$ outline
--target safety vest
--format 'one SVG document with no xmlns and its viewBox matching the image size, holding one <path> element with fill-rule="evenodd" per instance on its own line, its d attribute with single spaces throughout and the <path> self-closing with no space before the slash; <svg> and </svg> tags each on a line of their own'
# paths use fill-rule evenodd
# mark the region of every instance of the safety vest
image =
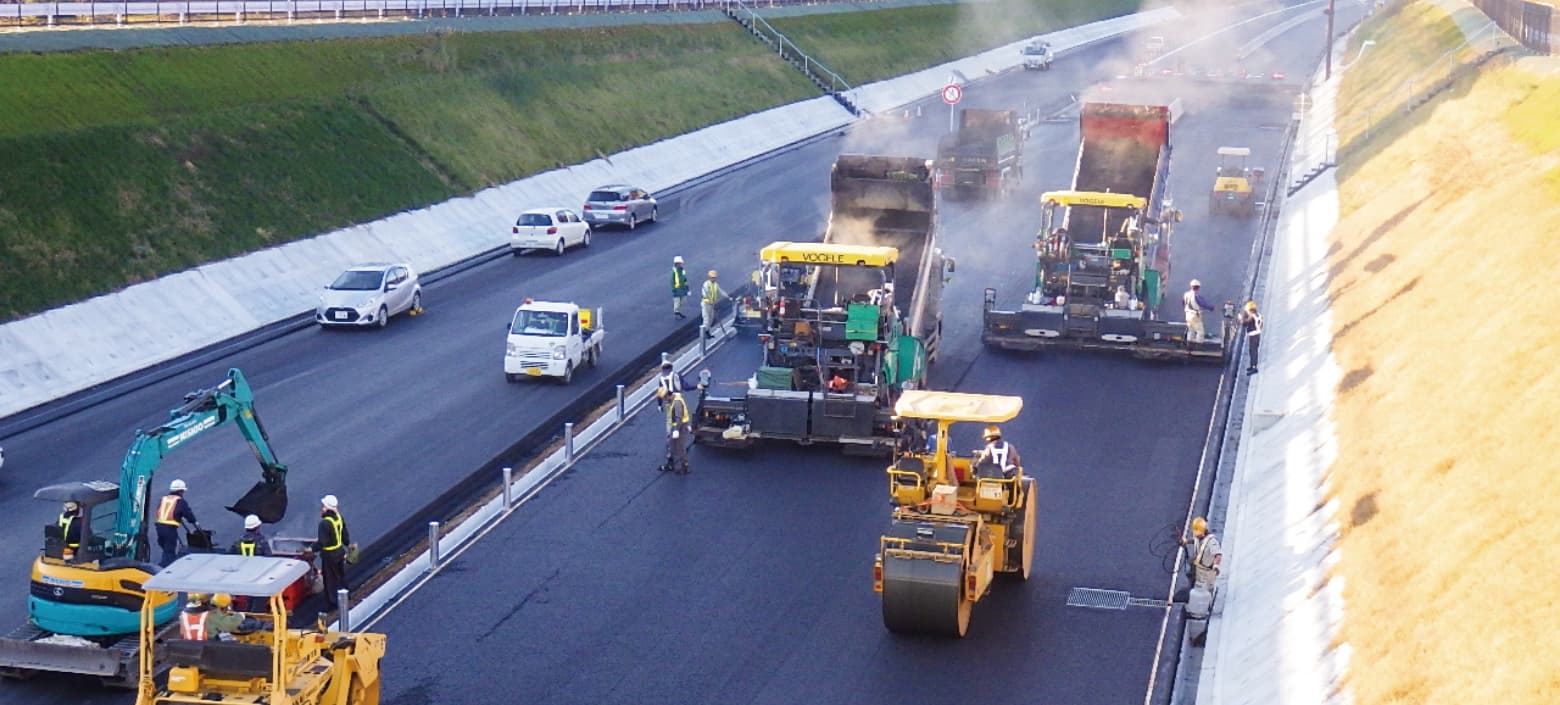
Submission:
<svg viewBox="0 0 1560 705">
<path fill-rule="evenodd" d="M 181 639 L 203 641 L 207 639 L 207 618 L 211 612 L 203 610 L 198 612 L 184 611 L 180 616 Z"/>
<path fill-rule="evenodd" d="M 1015 466 L 1010 463 L 1011 447 L 1004 441 L 1000 446 L 993 444 L 988 444 L 987 449 L 989 457 L 1005 472 L 1010 472 Z"/>
<path fill-rule="evenodd" d="M 720 290 L 717 282 L 711 280 L 705 282 L 702 288 L 702 303 L 714 305 L 713 304 L 717 303 Z"/>
<path fill-rule="evenodd" d="M 687 274 L 685 270 L 681 268 L 674 267 L 672 271 L 672 279 L 671 284 L 674 291 L 686 291 L 688 287 Z"/>
<path fill-rule="evenodd" d="M 170 494 L 165 496 L 160 500 L 155 523 L 165 525 L 180 526 L 180 522 L 176 517 L 176 512 L 178 503 L 182 498 L 178 495 Z"/>
<path fill-rule="evenodd" d="M 682 383 L 676 372 L 661 375 L 658 380 L 658 385 L 660 389 L 664 389 L 668 394 L 677 393 L 682 391 Z"/>
<path fill-rule="evenodd" d="M 1253 312 L 1248 315 L 1247 336 L 1252 337 L 1259 336 L 1262 331 L 1263 322 L 1260 314 Z"/>
<path fill-rule="evenodd" d="M 343 548 L 343 543 L 344 523 L 338 513 L 333 512 L 329 514 L 323 515 L 323 519 L 332 525 L 334 536 L 333 544 L 322 547 L 321 551 L 333 551 Z"/>
<path fill-rule="evenodd" d="M 256 555 L 257 542 L 249 539 L 240 539 L 238 546 L 240 555 L 251 557 Z"/>
<path fill-rule="evenodd" d="M 59 517 L 58 524 L 62 533 L 61 538 L 66 541 L 65 547 L 69 549 L 74 549 L 79 547 L 79 540 L 76 542 L 70 542 L 69 537 L 69 533 L 72 525 L 76 517 L 62 513 Z"/>
<path fill-rule="evenodd" d="M 1185 310 L 1189 316 L 1194 315 L 1200 315 L 1201 309 L 1197 302 L 1197 292 L 1189 290 L 1183 294 L 1183 302 Z"/>
<path fill-rule="evenodd" d="M 686 403 L 681 394 L 673 394 L 671 398 L 671 402 L 667 407 L 667 423 L 669 427 L 681 424 L 686 424 L 690 423 L 691 419 Z M 677 409 L 681 409 L 681 422 L 675 421 Z"/>
</svg>

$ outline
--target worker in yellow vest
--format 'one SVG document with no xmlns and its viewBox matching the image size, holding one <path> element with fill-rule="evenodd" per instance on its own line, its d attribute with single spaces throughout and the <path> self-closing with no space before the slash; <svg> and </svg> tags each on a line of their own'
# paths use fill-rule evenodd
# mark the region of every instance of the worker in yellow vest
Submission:
<svg viewBox="0 0 1560 705">
<path fill-rule="evenodd" d="M 667 454 L 665 463 L 659 469 L 684 475 L 690 472 L 687 454 L 687 448 L 692 436 L 691 427 L 691 415 L 687 404 L 681 392 L 671 392 L 663 388 L 657 390 L 657 397 L 662 403 L 666 414 Z"/>
<path fill-rule="evenodd" d="M 671 279 L 671 283 L 673 302 L 673 313 L 675 318 L 679 320 L 686 318 L 681 309 L 684 299 L 688 296 L 690 289 L 687 272 L 684 268 L 684 260 L 680 255 L 674 257 Z"/>
<path fill-rule="evenodd" d="M 350 540 L 349 532 L 339 511 L 337 496 L 327 495 L 321 499 L 321 518 L 319 523 L 317 540 L 314 546 L 320 557 L 320 570 L 323 581 L 326 602 L 334 609 L 338 606 L 336 602 L 337 590 L 346 587 L 345 570 L 347 551 Z"/>
<path fill-rule="evenodd" d="M 721 288 L 718 283 L 718 275 L 716 270 L 709 270 L 707 280 L 701 287 L 701 309 L 704 332 L 705 337 L 713 337 L 716 323 L 716 306 L 721 298 L 730 298 L 730 295 Z"/>
<path fill-rule="evenodd" d="M 80 518 L 80 505 L 74 501 L 66 501 L 58 518 L 58 524 L 64 545 L 64 556 L 67 560 L 73 558 L 80 545 L 82 528 Z"/>
<path fill-rule="evenodd" d="M 158 543 L 162 553 L 160 565 L 166 567 L 180 556 L 180 529 L 186 521 L 197 530 L 201 527 L 184 495 L 187 489 L 186 483 L 181 479 L 175 479 L 170 484 L 168 494 L 162 497 L 158 505 L 155 521 Z"/>
<path fill-rule="evenodd" d="M 257 515 L 251 514 L 244 517 L 244 532 L 235 547 L 238 554 L 245 556 L 272 556 L 272 551 L 270 543 L 261 530 L 262 521 Z"/>
</svg>

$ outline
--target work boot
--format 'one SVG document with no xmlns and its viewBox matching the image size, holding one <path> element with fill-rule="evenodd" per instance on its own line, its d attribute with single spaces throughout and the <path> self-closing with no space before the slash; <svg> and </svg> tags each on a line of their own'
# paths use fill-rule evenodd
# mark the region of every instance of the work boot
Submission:
<svg viewBox="0 0 1560 705">
<path fill-rule="evenodd" d="M 674 315 L 676 319 L 681 320 L 686 318 L 686 315 L 680 312 L 675 312 Z"/>
<path fill-rule="evenodd" d="M 1259 369 L 1255 366 L 1249 366 L 1247 370 L 1248 375 L 1257 373 Z"/>
</svg>

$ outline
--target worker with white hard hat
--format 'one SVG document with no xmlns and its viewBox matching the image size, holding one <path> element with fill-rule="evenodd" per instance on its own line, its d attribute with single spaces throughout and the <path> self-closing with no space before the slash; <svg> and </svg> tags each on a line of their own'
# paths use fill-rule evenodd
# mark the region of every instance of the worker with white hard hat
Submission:
<svg viewBox="0 0 1560 705">
<path fill-rule="evenodd" d="M 658 387 L 656 395 L 666 414 L 667 451 L 666 459 L 659 469 L 664 472 L 673 472 L 686 475 L 689 471 L 687 448 L 692 439 L 691 416 L 688 405 L 682 393 Z"/>
<path fill-rule="evenodd" d="M 320 570 L 324 585 L 325 599 L 332 609 L 337 607 L 336 602 L 337 590 L 346 587 L 345 568 L 350 536 L 339 510 L 337 496 L 330 494 L 321 498 L 321 517 L 314 549 L 320 555 Z"/>
<path fill-rule="evenodd" d="M 1202 342 L 1205 337 L 1205 332 L 1203 318 L 1203 311 L 1214 311 L 1215 309 L 1200 293 L 1201 282 L 1194 278 L 1190 283 L 1190 287 L 1183 295 L 1183 304 L 1186 320 L 1188 342 Z"/>
<path fill-rule="evenodd" d="M 73 556 L 75 551 L 79 549 L 82 530 L 81 514 L 80 505 L 74 501 L 66 501 L 58 518 L 57 526 L 59 526 L 67 560 Z"/>
<path fill-rule="evenodd" d="M 166 567 L 180 556 L 180 530 L 187 521 L 196 531 L 200 529 L 197 519 L 184 495 L 187 489 L 186 483 L 181 479 L 175 479 L 170 483 L 168 494 L 162 497 L 159 503 L 155 519 L 158 543 L 161 553 L 160 565 Z"/>
<path fill-rule="evenodd" d="M 673 313 L 675 318 L 679 320 L 686 318 L 682 311 L 683 302 L 690 290 L 687 273 L 684 268 L 683 256 L 674 256 L 671 277 L 671 282 L 673 302 Z"/>
<path fill-rule="evenodd" d="M 272 551 L 269 541 L 261 530 L 262 522 L 258 515 L 250 514 L 245 517 L 243 523 L 244 531 L 235 547 L 235 553 L 245 556 L 272 556 Z"/>
<path fill-rule="evenodd" d="M 707 280 L 703 285 L 701 291 L 701 298 L 702 320 L 705 337 L 713 337 L 716 323 L 716 306 L 721 298 L 730 298 L 730 295 L 721 288 L 718 283 L 718 272 L 712 269 L 708 271 Z"/>
<path fill-rule="evenodd" d="M 1255 301 L 1248 301 L 1240 317 L 1240 323 L 1246 335 L 1248 351 L 1248 374 L 1255 374 L 1258 370 L 1259 351 L 1261 334 L 1263 329 L 1263 321 Z"/>
</svg>

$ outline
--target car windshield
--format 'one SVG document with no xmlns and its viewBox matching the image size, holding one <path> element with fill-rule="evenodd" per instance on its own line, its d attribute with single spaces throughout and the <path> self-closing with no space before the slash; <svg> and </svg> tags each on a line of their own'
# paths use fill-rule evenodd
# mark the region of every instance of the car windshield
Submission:
<svg viewBox="0 0 1560 705">
<path fill-rule="evenodd" d="M 1024 53 L 1028 55 L 1039 55 L 1043 53 L 1044 49 L 1038 46 L 1029 46 L 1024 49 Z"/>
<path fill-rule="evenodd" d="M 524 226 L 551 226 L 553 223 L 550 215 L 544 214 L 529 213 L 522 214 L 517 222 L 517 225 Z"/>
<path fill-rule="evenodd" d="M 613 202 L 625 200 L 620 192 L 603 190 L 598 190 L 591 193 L 587 200 L 593 202 Z"/>
<path fill-rule="evenodd" d="M 569 317 L 567 313 L 551 311 L 525 310 L 519 310 L 512 323 L 511 333 L 515 335 L 527 335 L 551 337 L 563 337 L 567 335 Z"/>
<path fill-rule="evenodd" d="M 364 291 L 375 290 L 379 288 L 383 277 L 383 272 L 373 271 L 350 270 L 343 273 L 328 287 L 334 290 L 341 290 Z"/>
</svg>

